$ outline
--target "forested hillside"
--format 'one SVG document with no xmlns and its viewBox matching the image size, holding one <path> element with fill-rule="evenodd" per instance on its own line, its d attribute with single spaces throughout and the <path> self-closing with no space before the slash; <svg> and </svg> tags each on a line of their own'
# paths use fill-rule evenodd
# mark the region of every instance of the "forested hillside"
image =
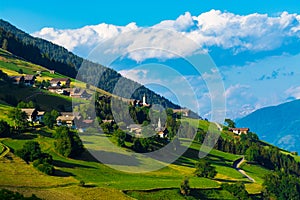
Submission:
<svg viewBox="0 0 300 200">
<path fill-rule="evenodd" d="M 119 73 L 109 68 L 103 66 L 86 60 L 73 54 L 62 47 L 45 40 L 33 37 L 26 33 L 18 29 L 9 23 L 3 20 L 0 20 L 0 44 L 2 48 L 33 63 L 41 65 L 49 69 L 53 69 L 62 74 L 70 77 L 75 78 L 78 70 L 84 60 L 91 70 L 90 77 L 85 77 L 85 80 L 94 79 L 95 71 L 100 74 L 101 73 L 100 79 L 97 85 L 100 88 L 108 92 L 113 93 L 114 88 L 119 79 L 123 77 Z M 157 94 L 145 87 L 131 80 L 124 78 L 123 82 L 124 88 L 138 88 L 132 96 L 131 98 L 140 99 L 145 93 L 148 99 L 148 103 L 153 104 L 159 104 L 165 107 L 175 108 L 179 108 L 179 106 L 174 104 L 167 99 Z"/>
<path fill-rule="evenodd" d="M 262 139 L 282 148 L 292 151 L 300 151 L 300 146 L 297 140 L 299 140 L 300 118 L 299 114 L 300 106 L 300 100 L 296 100 L 291 102 L 286 103 L 276 106 L 268 107 L 260 109 L 237 121 L 237 125 L 241 127 L 249 127 L 253 131 L 257 133 Z"/>
</svg>

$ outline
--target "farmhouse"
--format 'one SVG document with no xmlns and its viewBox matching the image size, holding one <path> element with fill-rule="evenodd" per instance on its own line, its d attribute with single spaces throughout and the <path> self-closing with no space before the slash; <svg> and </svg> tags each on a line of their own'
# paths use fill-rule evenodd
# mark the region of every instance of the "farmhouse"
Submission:
<svg viewBox="0 0 300 200">
<path fill-rule="evenodd" d="M 164 138 L 168 137 L 168 132 L 167 128 L 164 128 L 164 129 L 160 131 L 157 133 L 160 138 Z"/>
<path fill-rule="evenodd" d="M 35 82 L 36 76 L 34 75 L 25 75 L 24 78 L 24 84 L 27 86 L 33 86 Z"/>
<path fill-rule="evenodd" d="M 60 126 L 65 125 L 69 127 L 74 128 L 75 126 L 74 119 L 75 121 L 75 116 L 73 115 L 69 115 L 65 116 L 58 116 L 56 120 L 57 121 L 57 125 Z"/>
<path fill-rule="evenodd" d="M 248 133 L 250 129 L 248 128 L 229 128 L 229 132 L 230 131 L 238 135 L 245 134 L 247 134 Z"/>
<path fill-rule="evenodd" d="M 48 86 L 48 91 L 50 92 L 59 94 L 69 96 L 70 93 L 69 93 L 67 89 L 69 88 L 63 88 L 60 86 L 50 86 L 49 88 Z"/>
<path fill-rule="evenodd" d="M 127 125 L 127 129 L 129 129 L 129 132 L 134 133 L 140 135 L 142 131 L 142 126 L 138 124 L 132 124 L 128 126 Z"/>
<path fill-rule="evenodd" d="M 45 113 L 44 111 L 38 111 L 36 117 L 36 121 L 39 123 L 43 122 L 43 118 Z"/>
<path fill-rule="evenodd" d="M 178 113 L 185 117 L 188 117 L 190 113 L 190 110 L 188 109 L 173 109 L 174 114 L 175 113 Z"/>
<path fill-rule="evenodd" d="M 102 123 L 113 123 L 115 121 L 113 120 L 102 120 Z"/>
<path fill-rule="evenodd" d="M 10 78 L 12 81 L 12 83 L 17 85 L 25 83 L 24 82 L 24 76 L 11 76 Z"/>
<path fill-rule="evenodd" d="M 86 90 L 79 88 L 72 88 L 70 92 L 70 97 L 76 98 L 80 98 L 87 99 L 91 97 L 91 95 L 86 92 Z"/>
<path fill-rule="evenodd" d="M 72 81 L 68 78 L 52 78 L 54 79 L 50 80 L 50 83 L 52 87 L 58 87 L 56 86 L 62 87 L 62 86 L 66 87 L 70 87 L 70 82 Z"/>
<path fill-rule="evenodd" d="M 25 108 L 21 109 L 21 111 L 26 113 L 27 117 L 27 121 L 31 122 L 35 121 L 36 117 L 38 113 L 38 111 L 34 108 Z"/>
</svg>

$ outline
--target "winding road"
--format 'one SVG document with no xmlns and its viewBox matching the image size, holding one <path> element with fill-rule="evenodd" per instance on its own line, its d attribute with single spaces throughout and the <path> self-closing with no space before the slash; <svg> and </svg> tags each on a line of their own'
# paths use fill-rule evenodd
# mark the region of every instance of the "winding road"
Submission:
<svg viewBox="0 0 300 200">
<path fill-rule="evenodd" d="M 219 131 L 222 131 L 223 129 L 221 125 L 219 123 L 215 122 L 214 122 L 217 127 Z"/>
<path fill-rule="evenodd" d="M 242 157 L 234 161 L 233 166 L 233 168 L 237 170 L 237 171 L 243 175 L 249 180 L 252 182 L 255 182 L 255 180 L 247 174 L 244 170 L 240 169 L 240 165 L 244 162 L 245 162 L 245 159 L 243 155 Z M 219 123 L 214 122 L 217 127 L 219 131 L 222 131 L 223 128 L 222 127 Z"/>
<path fill-rule="evenodd" d="M 239 168 L 242 163 L 246 161 L 245 160 L 244 156 L 240 158 L 235 161 L 234 160 L 233 167 L 234 168 L 243 175 L 249 180 L 252 182 L 255 182 L 255 180 L 251 177 L 243 170 Z"/>
</svg>

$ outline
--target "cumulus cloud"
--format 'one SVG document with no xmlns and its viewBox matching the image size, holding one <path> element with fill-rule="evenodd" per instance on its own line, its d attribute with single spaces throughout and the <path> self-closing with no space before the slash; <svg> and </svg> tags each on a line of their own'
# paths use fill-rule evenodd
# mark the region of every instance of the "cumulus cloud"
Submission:
<svg viewBox="0 0 300 200">
<path fill-rule="evenodd" d="M 111 47 L 114 49 L 123 47 L 123 51 L 129 51 L 141 46 L 158 47 L 162 49 L 179 49 L 186 54 L 190 54 L 201 48 L 208 49 L 213 46 L 219 47 L 225 49 L 229 49 L 235 54 L 246 51 L 251 51 L 255 52 L 262 51 L 270 51 L 292 42 L 293 37 L 297 39 L 300 37 L 300 16 L 296 14 L 291 14 L 284 12 L 274 17 L 266 14 L 261 14 L 255 13 L 247 15 L 237 15 L 233 13 L 226 12 L 222 12 L 218 10 L 213 10 L 203 13 L 197 16 L 192 16 L 188 11 L 174 20 L 165 20 L 151 27 L 157 29 L 150 32 L 148 28 L 142 27 L 138 27 L 135 23 L 131 23 L 126 26 L 119 26 L 103 23 L 98 25 L 88 26 L 77 29 L 72 29 L 60 30 L 52 28 L 45 28 L 32 34 L 32 35 L 46 39 L 63 46 L 71 51 L 76 50 L 80 52 L 74 52 L 83 55 L 87 55 L 89 51 L 103 40 L 119 36 L 122 38 Z M 176 55 L 171 55 L 158 50 L 146 51 L 130 54 L 132 59 L 139 61 L 149 58 L 165 58 L 176 57 Z M 166 29 L 174 31 L 181 34 L 197 43 L 197 46 L 193 45 L 189 46 L 182 43 L 177 37 L 173 37 L 158 29 Z M 121 34 L 130 31 L 138 31 L 126 36 L 127 38 L 125 41 Z"/>
<path fill-rule="evenodd" d="M 108 24 L 103 23 L 96 25 L 87 26 L 77 29 L 63 29 L 61 30 L 48 27 L 44 28 L 39 31 L 32 34 L 33 36 L 42 38 L 50 41 L 54 43 L 62 46 L 66 48 L 70 51 L 72 51 L 76 48 L 85 47 L 84 49 L 88 49 L 90 50 L 102 41 L 113 37 L 128 31 L 139 29 L 138 28 L 135 23 L 131 23 L 126 26 L 119 26 Z"/>
</svg>

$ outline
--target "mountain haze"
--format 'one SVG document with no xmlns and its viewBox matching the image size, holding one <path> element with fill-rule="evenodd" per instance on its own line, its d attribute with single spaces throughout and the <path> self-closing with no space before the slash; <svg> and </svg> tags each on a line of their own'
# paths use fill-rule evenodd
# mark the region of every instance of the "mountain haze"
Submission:
<svg viewBox="0 0 300 200">
<path fill-rule="evenodd" d="M 267 107 L 260 109 L 256 111 L 237 121 L 237 127 L 249 127 L 251 131 L 257 133 L 260 137 L 262 139 L 282 148 L 292 151 L 296 151 L 300 152 L 300 144 L 296 141 L 299 141 L 300 137 L 300 113 L 299 115 L 300 107 L 300 100 L 293 101 L 275 106 Z"/>
</svg>

